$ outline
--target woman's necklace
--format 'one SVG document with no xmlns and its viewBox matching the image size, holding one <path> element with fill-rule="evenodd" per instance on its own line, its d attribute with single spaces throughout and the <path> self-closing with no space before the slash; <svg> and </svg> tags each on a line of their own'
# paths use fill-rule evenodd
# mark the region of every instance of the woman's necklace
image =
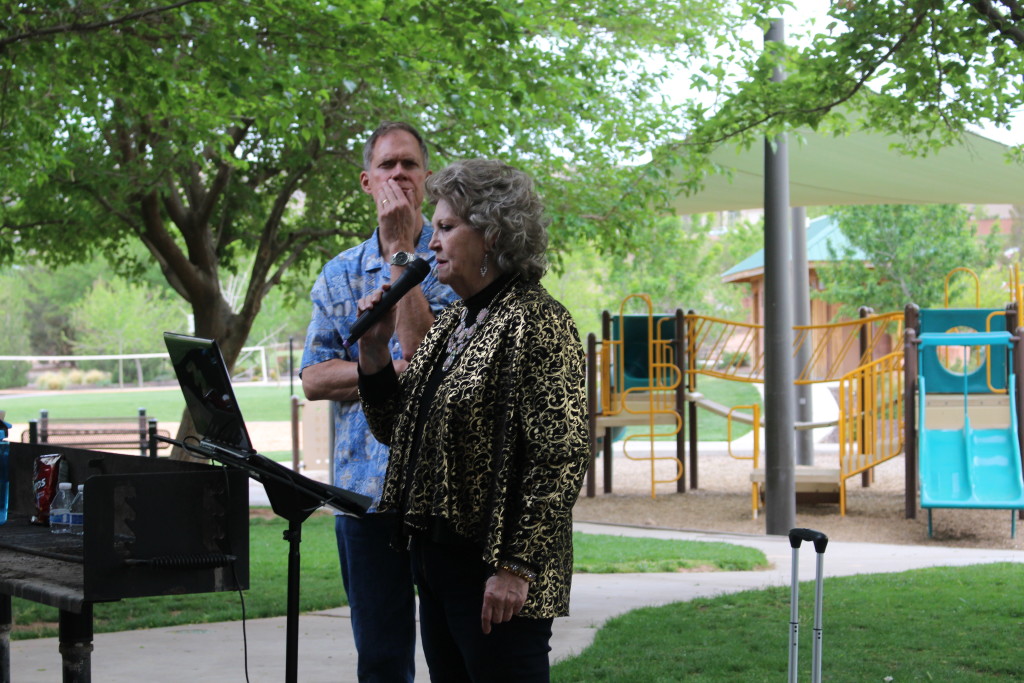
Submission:
<svg viewBox="0 0 1024 683">
<path fill-rule="evenodd" d="M 448 371 L 456 358 L 461 354 L 477 331 L 483 324 L 489 313 L 488 307 L 482 307 L 478 313 L 473 324 L 466 326 L 466 320 L 468 309 L 464 308 L 460 316 L 459 322 L 447 341 L 447 356 L 442 366 L 442 371 Z"/>
</svg>

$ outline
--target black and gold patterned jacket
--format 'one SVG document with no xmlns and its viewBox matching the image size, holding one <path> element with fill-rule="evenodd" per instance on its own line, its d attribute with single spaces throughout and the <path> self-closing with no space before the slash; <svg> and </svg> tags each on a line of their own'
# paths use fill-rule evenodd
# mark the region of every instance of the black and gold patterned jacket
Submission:
<svg viewBox="0 0 1024 683">
<path fill-rule="evenodd" d="M 412 443 L 424 385 L 440 357 L 465 305 L 457 301 L 440 314 L 387 400 L 369 404 L 363 395 L 365 412 L 375 437 L 392 448 L 380 510 L 399 510 L 408 530 L 426 530 L 440 518 L 449 530 L 478 544 L 485 562 L 496 568 L 501 561 L 518 560 L 538 572 L 521 613 L 523 617 L 544 618 L 567 615 L 572 571 L 572 511 L 589 461 L 585 387 L 584 355 L 576 327 L 567 311 L 539 285 L 515 281 L 491 302 L 489 315 L 443 378 L 426 416 L 419 445 Z"/>
</svg>

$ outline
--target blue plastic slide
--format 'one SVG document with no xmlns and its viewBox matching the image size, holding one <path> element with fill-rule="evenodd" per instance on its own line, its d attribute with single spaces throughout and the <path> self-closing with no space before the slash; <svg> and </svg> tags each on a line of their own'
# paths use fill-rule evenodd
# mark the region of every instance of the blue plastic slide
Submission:
<svg viewBox="0 0 1024 683">
<path fill-rule="evenodd" d="M 1011 368 L 1004 386 L 1008 387 L 1008 424 L 1005 428 L 972 429 L 968 410 L 966 374 L 964 381 L 964 416 L 962 429 L 928 429 L 926 418 L 927 379 L 923 374 L 918 378 L 919 447 L 921 507 L 929 510 L 929 523 L 932 508 L 1024 509 L 1024 479 L 1018 438 L 1014 375 Z M 937 346 L 988 346 L 990 356 L 1010 348 L 1013 342 L 1008 333 L 921 334 L 921 349 Z"/>
</svg>

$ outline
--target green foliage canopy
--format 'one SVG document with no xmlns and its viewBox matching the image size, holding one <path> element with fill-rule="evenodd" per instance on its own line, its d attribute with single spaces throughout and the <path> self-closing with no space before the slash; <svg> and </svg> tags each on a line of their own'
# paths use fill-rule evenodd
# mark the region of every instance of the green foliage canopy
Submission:
<svg viewBox="0 0 1024 683">
<path fill-rule="evenodd" d="M 901 148 L 908 153 L 926 153 L 956 141 L 971 123 L 1005 126 L 1024 104 L 1024 21 L 1016 0 L 946 2 L 942 0 L 838 0 L 830 4 L 828 23 L 802 37 L 760 52 L 734 53 L 728 66 L 722 64 L 693 78 L 694 87 L 717 91 L 723 106 L 711 108 L 694 103 L 687 110 L 696 125 L 687 145 L 713 145 L 730 138 L 748 146 L 761 139 L 804 126 L 820 131 L 841 134 L 864 128 L 901 136 Z M 773 83 L 768 77 L 777 66 L 785 72 L 785 80 Z M 731 77 L 738 70 L 745 78 Z"/>
<path fill-rule="evenodd" d="M 630 295 L 645 294 L 650 297 L 654 315 L 671 314 L 679 309 L 731 319 L 744 316 L 741 287 L 721 281 L 721 274 L 738 261 L 760 248 L 763 241 L 763 224 L 742 221 L 726 227 L 715 226 L 713 214 L 680 217 L 666 217 L 636 229 L 642 239 L 627 253 L 615 258 L 602 257 L 593 245 L 585 242 L 574 245 L 563 257 L 564 271 L 557 273 L 551 272 L 544 279 L 545 286 L 572 313 L 583 339 L 590 333 L 601 335 L 601 320 L 604 310 L 617 316 L 628 296 L 624 313 L 645 314 L 649 312 L 643 299 Z"/>
<path fill-rule="evenodd" d="M 110 354 L 151 353 L 163 351 L 162 338 L 153 332 L 166 327 L 176 329 L 183 326 L 185 316 L 179 305 L 162 296 L 160 291 L 144 284 L 128 282 L 119 277 L 109 281 L 97 280 L 73 310 L 72 317 L 76 332 L 75 349 L 83 354 Z"/>
<path fill-rule="evenodd" d="M 923 308 L 942 307 L 946 304 L 946 276 L 956 268 L 968 268 L 979 272 L 993 264 L 998 246 L 996 234 L 991 234 L 982 244 L 978 241 L 967 210 L 958 205 L 881 205 L 836 208 L 834 215 L 850 245 L 839 254 L 830 249 L 833 262 L 818 269 L 824 290 L 814 295 L 829 302 L 845 304 L 839 314 L 856 318 L 858 305 L 870 305 L 877 312 L 902 311 L 907 304 L 914 303 Z M 964 279 L 953 279 L 950 284 L 954 293 L 965 284 Z"/>
<path fill-rule="evenodd" d="M 371 232 L 375 219 L 357 184 L 362 142 L 381 119 L 403 119 L 422 127 L 437 161 L 471 156 L 499 156 L 535 175 L 556 219 L 552 243 L 556 252 L 572 235 L 595 239 L 606 250 L 626 249 L 660 190 L 658 175 L 621 164 L 678 132 L 678 111 L 657 96 L 665 71 L 647 58 L 655 54 L 666 67 L 684 60 L 709 61 L 711 48 L 727 43 L 763 2 L 685 2 L 589 0 L 570 3 L 501 0 L 324 2 L 320 0 L 184 0 L 171 4 L 84 0 L 73 3 L 0 2 L 6 18 L 0 37 L 0 153 L 11 162 L 0 166 L 0 260 L 31 255 L 53 266 L 104 255 L 118 274 L 133 277 L 144 265 L 130 246 L 139 242 L 194 313 L 197 334 L 218 339 L 230 365 L 244 343 L 265 295 L 296 267 L 320 262 Z M 235 306 L 224 296 L 221 281 L 235 271 L 245 275 L 246 291 Z"/>
</svg>

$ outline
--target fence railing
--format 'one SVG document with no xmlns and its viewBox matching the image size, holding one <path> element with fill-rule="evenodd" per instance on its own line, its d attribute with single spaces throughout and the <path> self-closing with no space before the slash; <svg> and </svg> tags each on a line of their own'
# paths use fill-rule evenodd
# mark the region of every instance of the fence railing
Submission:
<svg viewBox="0 0 1024 683">
<path fill-rule="evenodd" d="M 886 354 L 901 344 L 903 325 L 903 312 L 894 312 L 867 316 L 858 319 L 821 325 L 793 326 L 793 353 L 809 342 L 811 350 L 809 361 L 797 372 L 796 384 L 804 384 L 837 381 L 850 370 L 869 363 L 875 358 Z M 688 373 L 755 383 L 764 382 L 763 325 L 725 320 L 690 313 L 687 317 Z"/>
<path fill-rule="evenodd" d="M 43 355 L 0 355 L 0 362 L 24 362 L 37 366 L 42 365 L 51 366 L 54 371 L 60 370 L 62 364 L 72 363 L 77 367 L 90 362 L 114 362 L 119 364 L 120 373 L 123 377 L 123 362 L 129 361 L 134 363 L 137 384 L 142 387 L 147 371 L 141 361 L 165 361 L 166 365 L 160 363 L 155 369 L 150 365 L 149 374 L 174 376 L 167 353 L 136 353 L 130 354 Z M 282 374 L 277 366 L 277 357 L 282 356 L 287 360 L 290 349 L 288 344 L 274 344 L 243 347 L 235 364 L 236 379 L 241 376 L 252 375 L 254 383 L 269 383 Z M 286 365 L 285 374 L 289 370 Z"/>
<path fill-rule="evenodd" d="M 846 480 L 900 454 L 904 445 L 904 356 L 902 349 L 859 368 L 843 377 L 839 386 L 839 414 L 840 512 L 845 515 Z"/>
</svg>

